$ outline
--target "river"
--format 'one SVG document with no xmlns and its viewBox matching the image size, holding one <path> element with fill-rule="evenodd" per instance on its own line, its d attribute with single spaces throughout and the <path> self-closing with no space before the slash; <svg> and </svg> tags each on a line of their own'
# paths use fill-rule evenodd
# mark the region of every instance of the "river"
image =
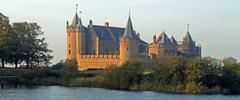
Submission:
<svg viewBox="0 0 240 100">
<path fill-rule="evenodd" d="M 219 95 L 221 94 L 213 95 L 201 95 L 181 94 L 162 93 L 158 93 L 149 91 L 137 92 L 125 91 L 111 90 L 96 88 L 84 88 L 78 87 L 80 88 L 72 87 L 52 86 L 40 86 L 38 87 L 34 87 L 28 88 L 24 87 L 18 88 L 10 88 L 0 89 L 0 100 L 240 100 L 240 95 Z"/>
</svg>

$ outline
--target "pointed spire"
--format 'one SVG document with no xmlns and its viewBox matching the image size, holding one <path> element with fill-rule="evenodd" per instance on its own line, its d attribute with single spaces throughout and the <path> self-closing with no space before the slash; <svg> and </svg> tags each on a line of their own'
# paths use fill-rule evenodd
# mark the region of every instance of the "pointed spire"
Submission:
<svg viewBox="0 0 240 100">
<path fill-rule="evenodd" d="M 78 4 L 76 4 L 76 13 L 73 19 L 71 26 L 82 26 L 82 22 L 80 17 L 79 17 L 77 13 L 78 11 Z M 80 13 L 81 13 L 81 12 L 80 11 Z"/>
<path fill-rule="evenodd" d="M 164 31 L 163 31 L 158 38 L 157 41 L 158 44 L 171 44 L 171 41 Z"/>
<path fill-rule="evenodd" d="M 173 45 L 177 45 L 177 42 L 173 35 L 172 35 L 170 39 Z"/>
<path fill-rule="evenodd" d="M 130 18 L 130 13 L 129 11 L 129 16 L 127 24 L 124 32 L 123 37 L 129 37 L 133 39 L 134 38 L 136 38 L 136 35 L 132 25 L 131 16 Z"/>
<path fill-rule="evenodd" d="M 191 25 L 188 24 L 187 28 L 187 32 L 183 39 L 183 42 L 191 44 L 194 44 L 194 42 L 190 34 L 190 33 L 189 29 L 190 31 L 189 26 Z"/>
<path fill-rule="evenodd" d="M 78 4 L 76 4 L 76 14 L 78 11 Z"/>
<path fill-rule="evenodd" d="M 131 9 L 129 9 L 129 18 L 131 15 Z"/>
</svg>

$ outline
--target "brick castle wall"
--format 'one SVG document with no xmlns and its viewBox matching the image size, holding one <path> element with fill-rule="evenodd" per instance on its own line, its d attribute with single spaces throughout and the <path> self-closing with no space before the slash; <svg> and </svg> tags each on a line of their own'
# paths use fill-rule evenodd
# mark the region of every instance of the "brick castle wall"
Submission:
<svg viewBox="0 0 240 100">
<path fill-rule="evenodd" d="M 80 55 L 77 57 L 78 65 L 78 69 L 80 70 L 95 69 L 104 69 L 111 65 L 120 65 L 121 62 L 120 57 L 119 55 Z"/>
</svg>

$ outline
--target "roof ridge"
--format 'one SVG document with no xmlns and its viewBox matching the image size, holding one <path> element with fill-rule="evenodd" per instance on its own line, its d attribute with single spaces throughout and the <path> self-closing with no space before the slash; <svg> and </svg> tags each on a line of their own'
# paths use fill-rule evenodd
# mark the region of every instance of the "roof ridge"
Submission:
<svg viewBox="0 0 240 100">
<path fill-rule="evenodd" d="M 109 32 L 110 35 L 114 42 L 118 42 L 117 41 L 114 36 L 110 28 L 108 27 L 106 27 Z"/>
</svg>

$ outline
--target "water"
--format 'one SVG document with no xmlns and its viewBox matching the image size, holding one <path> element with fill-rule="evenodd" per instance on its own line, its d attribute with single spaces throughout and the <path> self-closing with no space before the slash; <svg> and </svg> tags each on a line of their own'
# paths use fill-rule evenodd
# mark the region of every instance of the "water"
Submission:
<svg viewBox="0 0 240 100">
<path fill-rule="evenodd" d="M 240 95 L 234 95 L 230 96 L 229 94 L 228 96 L 217 94 L 219 95 L 199 95 L 179 94 L 159 93 L 152 92 L 148 91 L 142 92 L 136 92 L 122 91 L 110 90 L 95 88 L 73 88 L 57 86 L 45 86 L 47 87 L 39 86 L 41 87 L 23 88 L 18 88 L 0 89 L 0 100 L 240 100 Z"/>
</svg>

